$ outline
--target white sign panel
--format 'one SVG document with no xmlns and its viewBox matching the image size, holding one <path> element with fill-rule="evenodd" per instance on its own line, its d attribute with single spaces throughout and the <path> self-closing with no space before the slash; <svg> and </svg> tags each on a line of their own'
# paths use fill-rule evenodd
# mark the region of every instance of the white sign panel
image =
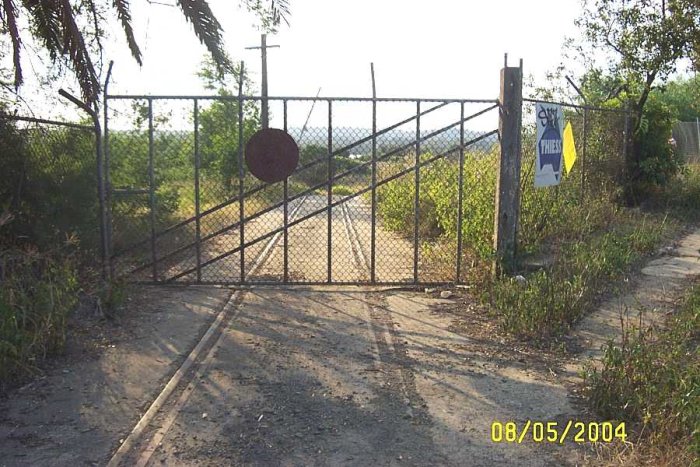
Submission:
<svg viewBox="0 0 700 467">
<path fill-rule="evenodd" d="M 537 130 L 536 147 L 535 178 L 534 182 L 536 187 L 545 187 L 559 184 L 561 180 L 562 170 L 562 147 L 563 114 L 559 105 L 539 102 L 536 105 L 536 118 Z"/>
</svg>

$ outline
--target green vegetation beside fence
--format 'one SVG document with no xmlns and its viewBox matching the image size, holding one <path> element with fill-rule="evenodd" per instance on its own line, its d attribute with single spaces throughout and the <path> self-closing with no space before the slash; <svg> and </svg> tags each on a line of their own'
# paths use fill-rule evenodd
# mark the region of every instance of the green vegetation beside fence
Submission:
<svg viewBox="0 0 700 467">
<path fill-rule="evenodd" d="M 599 415 L 605 419 L 624 420 L 632 426 L 637 434 L 637 454 L 640 458 L 649 457 L 645 462 L 663 459 L 665 465 L 692 465 L 700 459 L 700 353 L 698 349 L 700 338 L 700 284 L 696 283 L 689 291 L 678 309 L 660 329 L 631 327 L 624 329 L 621 344 L 607 343 L 601 367 L 589 369 L 586 374 L 587 393 L 593 407 Z"/>
<path fill-rule="evenodd" d="M 36 370 L 47 356 L 62 350 L 65 340 L 67 319 L 77 304 L 81 280 L 92 275 L 99 246 L 97 223 L 98 202 L 96 191 L 94 136 L 90 130 L 46 125 L 28 125 L 20 127 L 13 121 L 0 119 L 0 238 L 0 392 L 8 383 L 20 381 L 21 377 Z"/>
</svg>

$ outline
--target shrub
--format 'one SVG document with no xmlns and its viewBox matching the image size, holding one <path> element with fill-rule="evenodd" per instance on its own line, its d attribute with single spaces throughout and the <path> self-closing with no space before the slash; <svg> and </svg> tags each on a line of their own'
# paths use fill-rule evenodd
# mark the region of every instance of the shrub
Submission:
<svg viewBox="0 0 700 467">
<path fill-rule="evenodd" d="M 659 186 L 665 186 L 681 168 L 683 164 L 682 157 L 675 151 L 669 143 L 675 121 L 672 110 L 653 93 L 648 99 L 636 138 L 638 139 L 638 164 L 644 181 Z"/>
<path fill-rule="evenodd" d="M 347 196 L 355 193 L 357 190 L 352 188 L 352 187 L 345 185 L 333 185 L 332 189 L 332 193 L 335 195 L 342 196 Z"/>
<path fill-rule="evenodd" d="M 46 248 L 63 241 L 68 233 L 78 235 L 82 249 L 93 250 L 98 246 L 97 223 L 98 204 L 94 146 L 94 136 L 90 131 L 61 127 L 34 128 L 18 130 L 12 122 L 0 118 L 0 207 L 7 209 L 13 215 L 14 221 L 4 227 L 4 235 L 27 238 L 40 247 Z"/>
<path fill-rule="evenodd" d="M 465 246 L 483 259 L 491 255 L 496 175 L 493 167 L 497 159 L 497 153 L 493 151 L 487 154 L 477 153 L 466 153 L 463 176 L 462 237 Z M 441 159 L 421 169 L 419 205 L 419 235 L 424 241 L 441 237 L 452 240 L 457 237 L 458 187 L 459 164 L 453 160 Z M 392 230 L 408 234 L 413 232 L 414 225 L 415 189 L 415 178 L 411 176 L 403 176 L 384 185 L 378 189 L 378 211 L 386 227 Z M 429 159 L 431 154 L 423 154 L 420 158 Z"/>
</svg>

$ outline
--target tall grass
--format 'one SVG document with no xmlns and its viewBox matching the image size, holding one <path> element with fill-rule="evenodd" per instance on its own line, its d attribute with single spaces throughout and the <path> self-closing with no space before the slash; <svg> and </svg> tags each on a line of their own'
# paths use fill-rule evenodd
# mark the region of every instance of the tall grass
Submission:
<svg viewBox="0 0 700 467">
<path fill-rule="evenodd" d="M 671 187 L 665 199 L 665 210 L 647 213 L 622 207 L 619 202 L 621 191 L 616 181 L 620 174 L 610 168 L 620 161 L 613 157 L 589 152 L 587 176 L 583 184 L 578 165 L 571 174 L 564 175 L 560 186 L 545 188 L 534 188 L 534 152 L 526 150 L 523 156 L 521 187 L 521 210 L 518 234 L 519 272 L 527 277 L 525 285 L 508 277 L 492 280 L 490 272 L 493 249 L 494 205 L 498 152 L 496 148 L 487 154 L 467 154 L 464 167 L 462 225 L 464 264 L 472 264 L 465 277 L 479 285 L 480 296 L 492 305 L 506 331 L 525 337 L 542 339 L 562 332 L 593 306 L 600 294 L 636 262 L 650 253 L 679 223 L 666 215 L 669 206 L 690 206 L 700 199 L 700 176 L 691 171 Z M 441 242 L 454 242 L 457 235 L 458 163 L 444 158 L 421 170 L 419 202 L 419 232 L 425 261 L 453 262 L 452 248 L 448 259 L 442 253 L 447 250 L 433 247 Z M 385 227 L 409 236 L 413 234 L 414 223 L 415 181 L 414 176 L 404 176 L 378 188 L 378 210 Z M 547 266 L 530 269 L 529 264 L 538 262 Z M 412 163 L 409 157 L 404 165 Z"/>
<path fill-rule="evenodd" d="M 0 391 L 37 368 L 40 362 L 50 354 L 61 351 L 64 345 L 67 319 L 77 302 L 79 268 L 86 271 L 94 262 L 98 236 L 94 137 L 89 131 L 53 126 L 19 129 L 10 121 L 0 119 L 0 238 Z"/>
<path fill-rule="evenodd" d="M 502 278 L 494 282 L 491 293 L 492 303 L 500 315 L 502 324 L 506 331 L 523 337 L 541 339 L 566 332 L 573 323 L 593 307 L 603 293 L 610 290 L 615 281 L 621 278 L 633 263 L 652 251 L 667 231 L 667 225 L 657 224 L 653 218 L 641 222 L 628 218 L 625 223 L 622 214 L 612 221 L 616 224 L 603 233 L 557 244 L 553 252 L 555 259 L 550 268 L 537 270 L 528 275 L 525 284 L 509 278 Z"/>
<path fill-rule="evenodd" d="M 71 255 L 65 256 L 62 252 L 42 253 L 34 248 L 12 248 L 0 249 L 0 391 L 24 375 L 33 371 L 46 356 L 62 350 L 65 342 L 66 323 L 69 315 L 77 304 L 78 280 L 75 256 Z"/>
<path fill-rule="evenodd" d="M 695 465 L 700 459 L 700 353 L 697 346 L 700 341 L 700 284 L 696 283 L 665 327 L 660 329 L 637 327 L 624 327 L 621 344 L 610 342 L 606 345 L 602 365 L 598 368 L 589 368 L 586 373 L 587 393 L 592 406 L 601 417 L 626 421 L 635 428 L 642 451 L 654 458 L 665 458 L 670 465 Z"/>
</svg>

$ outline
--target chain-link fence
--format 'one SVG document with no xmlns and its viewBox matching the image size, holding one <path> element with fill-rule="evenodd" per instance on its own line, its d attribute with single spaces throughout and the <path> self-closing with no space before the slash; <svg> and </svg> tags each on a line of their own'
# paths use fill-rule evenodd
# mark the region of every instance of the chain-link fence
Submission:
<svg viewBox="0 0 700 467">
<path fill-rule="evenodd" d="M 99 248 L 99 204 L 97 194 L 97 177 L 94 127 L 33 118 L 4 115 L 0 114 L 0 215 L 5 217 L 2 239 L 23 240 L 44 249 L 52 249 L 68 241 L 78 245 L 94 261 L 93 255 Z"/>
<path fill-rule="evenodd" d="M 578 232 L 583 233 L 586 227 L 582 222 L 587 222 L 585 213 L 593 213 L 598 205 L 613 206 L 610 202 L 621 194 L 625 175 L 626 144 L 630 121 L 628 113 L 619 110 L 561 104 L 564 120 L 560 123 L 563 129 L 567 122 L 571 124 L 576 152 L 576 160 L 568 173 L 562 160 L 560 183 L 556 186 L 539 188 L 535 185 L 536 131 L 535 100 L 526 99 L 523 106 L 521 198 L 520 225 L 518 231 L 518 242 L 521 252 L 526 254 L 556 248 L 557 240 L 554 236 L 574 235 Z"/>
<path fill-rule="evenodd" d="M 673 128 L 672 134 L 673 136 L 673 143 L 677 152 L 683 157 L 686 162 L 700 163 L 700 119 L 693 122 L 678 122 Z"/>
<path fill-rule="evenodd" d="M 413 283 L 453 281 L 478 258 L 488 256 L 493 230 L 494 170 L 498 157 L 496 101 L 449 100 L 269 98 L 270 126 L 286 130 L 299 146 L 300 162 L 294 173 L 285 181 L 268 185 L 253 178 L 244 162 L 245 143 L 260 126 L 260 98 L 230 96 L 178 98 L 112 96 L 108 97 L 107 153 L 111 217 L 112 265 L 116 274 L 147 282 L 175 281 L 205 283 Z"/>
</svg>

